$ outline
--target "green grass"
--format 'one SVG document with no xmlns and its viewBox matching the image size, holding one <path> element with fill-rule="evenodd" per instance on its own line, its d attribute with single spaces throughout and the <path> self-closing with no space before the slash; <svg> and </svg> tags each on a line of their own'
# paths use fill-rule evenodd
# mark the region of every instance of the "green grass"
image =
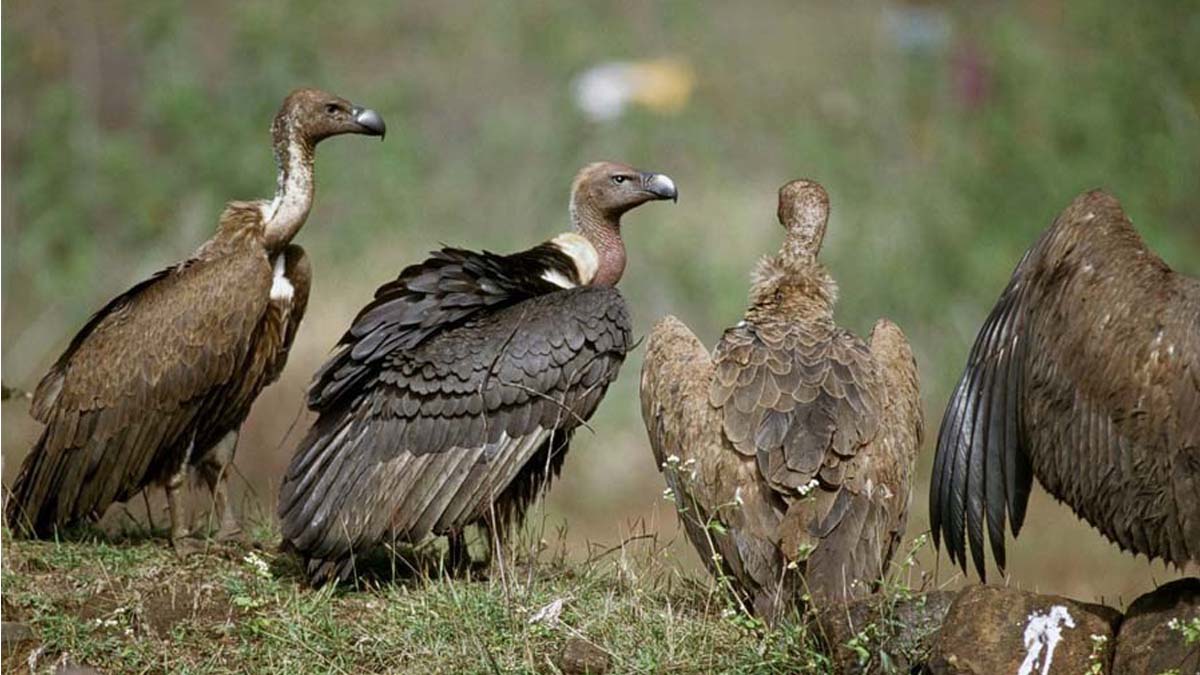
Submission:
<svg viewBox="0 0 1200 675">
<path fill-rule="evenodd" d="M 558 672 L 560 656 L 569 640 L 582 640 L 606 654 L 613 672 L 824 672 L 828 669 L 810 634 L 796 624 L 765 634 L 740 615 L 708 579 L 679 573 L 653 537 L 638 539 L 572 563 L 560 557 L 534 565 L 519 563 L 486 579 L 450 578 L 433 570 L 414 577 L 379 562 L 379 580 L 358 589 L 312 590 L 303 586 L 295 560 L 263 550 L 221 546 L 179 561 L 161 540 L 109 541 L 84 537 L 68 542 L 15 541 L 5 534 L 3 564 L 4 620 L 27 622 L 43 644 L 39 659 L 43 668 L 66 652 L 72 660 L 110 672 L 226 673 L 231 672 L 345 673 L 362 672 Z M 5 652 L 4 672 L 23 667 L 32 645 Z M 563 605 L 558 620 L 532 621 L 539 610 L 560 599 Z"/>
<path fill-rule="evenodd" d="M 928 528 L 925 504 L 937 425 L 976 333 L 1024 250 L 1078 192 L 1101 185 L 1117 194 L 1152 248 L 1183 273 L 1200 274 L 1200 10 L 1188 2 L 920 3 L 949 30 L 942 44 L 905 48 L 895 11 L 912 3 L 822 3 L 764 0 L 749 11 L 740 3 L 619 3 L 192 2 L 44 3 L 14 0 L 3 5 L 3 198 L 0 203 L 4 384 L 31 391 L 90 313 L 146 275 L 188 255 L 211 234 L 225 200 L 270 196 L 275 181 L 266 128 L 284 93 L 298 84 L 325 87 L 379 110 L 389 122 L 388 140 L 338 139 L 320 147 L 316 205 L 299 239 L 313 259 L 315 288 L 282 380 L 262 393 L 244 427 L 236 465 L 246 480 L 237 490 L 271 512 L 280 476 L 310 419 L 300 417 L 306 382 L 374 289 L 441 242 L 511 252 L 563 231 L 570 176 L 586 161 L 610 157 L 671 174 L 681 188 L 680 203 L 639 208 L 625 226 L 631 261 L 621 286 L 640 337 L 665 313 L 681 317 L 709 346 L 744 310 L 748 274 L 757 258 L 778 248 L 774 190 L 790 177 L 811 176 L 829 188 L 834 210 L 822 257 L 841 286 L 838 322 L 862 334 L 882 315 L 902 326 L 918 357 L 928 433 L 915 476 L 908 539 Z M 668 538 L 675 527 L 642 427 L 636 396 L 642 351 L 632 354 L 591 424 L 597 433 L 580 433 L 547 509 L 572 524 L 571 554 L 579 558 L 588 539 L 616 540 L 627 522 L 644 521 Z M 1040 491 L 1034 494 L 1027 526 L 1009 559 L 1012 584 L 1120 605 L 1178 572 L 1127 556 Z M 695 70 L 698 86 L 686 107 L 674 116 L 636 110 L 612 125 L 588 123 L 570 103 L 571 78 L 608 59 L 680 58 Z M 0 411 L 6 482 L 41 431 L 24 402 L 8 402 Z M 944 582 L 955 571 L 926 555 L 921 562 Z M 966 96 L 972 76 L 980 85 L 978 97 Z"/>
</svg>

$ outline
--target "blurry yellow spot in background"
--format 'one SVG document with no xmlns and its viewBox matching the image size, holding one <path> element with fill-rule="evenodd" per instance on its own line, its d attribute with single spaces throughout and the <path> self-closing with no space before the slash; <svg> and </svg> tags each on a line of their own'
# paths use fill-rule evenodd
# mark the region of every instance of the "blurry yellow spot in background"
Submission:
<svg viewBox="0 0 1200 675">
<path fill-rule="evenodd" d="M 575 102 L 585 115 L 595 121 L 608 121 L 618 119 L 632 103 L 659 114 L 675 114 L 687 104 L 695 85 L 695 76 L 690 64 L 676 59 L 664 58 L 634 62 L 606 62 L 590 68 L 576 78 L 573 85 Z"/>
</svg>

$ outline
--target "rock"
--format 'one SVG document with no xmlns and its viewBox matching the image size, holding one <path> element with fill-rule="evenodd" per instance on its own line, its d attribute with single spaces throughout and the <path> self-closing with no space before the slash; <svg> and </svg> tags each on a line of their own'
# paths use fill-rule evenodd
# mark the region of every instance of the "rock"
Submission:
<svg viewBox="0 0 1200 675">
<path fill-rule="evenodd" d="M 13 647 L 22 642 L 33 641 L 36 639 L 32 629 L 26 624 L 18 622 L 4 621 L 0 626 L 0 642 L 6 650 L 12 649 Z"/>
<path fill-rule="evenodd" d="M 1200 619 L 1200 578 L 1186 578 L 1171 582 L 1137 598 L 1128 608 L 1116 641 L 1116 651 L 1112 672 L 1116 674 L 1157 673 L 1163 672 L 1200 673 L 1200 644 L 1186 644 L 1183 633 L 1177 626 L 1185 622 Z"/>
<path fill-rule="evenodd" d="M 1011 673 L 1017 675 L 1052 675 L 1058 673 L 1077 675 L 1088 672 L 1096 663 L 1104 673 L 1109 672 L 1116 630 L 1121 620 L 1120 612 L 1106 606 L 1080 602 L 1057 596 L 1041 595 L 1009 588 L 989 586 L 972 586 L 961 592 L 947 614 L 928 669 L 936 675 L 949 674 L 991 675 L 998 673 Z"/>
<path fill-rule="evenodd" d="M 557 664 L 560 670 L 567 675 L 601 675 L 608 672 L 610 668 L 610 658 L 607 652 L 587 641 L 577 637 L 572 637 L 567 640 Z"/>
<path fill-rule="evenodd" d="M 877 595 L 828 608 L 818 615 L 814 628 L 827 646 L 827 651 L 833 663 L 834 672 L 850 674 L 865 673 L 909 673 L 926 663 L 944 619 L 957 594 L 946 591 L 935 591 L 901 599 Z"/>
</svg>

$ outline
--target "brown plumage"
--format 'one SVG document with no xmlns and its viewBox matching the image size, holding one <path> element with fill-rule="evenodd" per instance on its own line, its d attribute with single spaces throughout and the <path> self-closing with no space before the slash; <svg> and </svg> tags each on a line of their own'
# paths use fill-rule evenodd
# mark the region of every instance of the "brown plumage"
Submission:
<svg viewBox="0 0 1200 675">
<path fill-rule="evenodd" d="M 696 336 L 674 317 L 662 319 L 651 334 L 641 382 L 642 412 L 655 456 L 661 466 L 690 539 L 711 570 L 727 575 L 760 616 L 770 619 L 796 604 L 806 591 L 819 602 L 864 595 L 878 582 L 905 529 L 911 466 L 920 444 L 922 425 L 915 360 L 900 329 L 885 319 L 877 321 L 869 345 L 833 322 L 836 284 L 817 259 L 830 208 L 825 190 L 815 182 L 799 180 L 780 189 L 779 219 L 788 231 L 780 254 L 764 259 L 755 272 L 745 319 L 725 332 L 711 359 Z"/>
<path fill-rule="evenodd" d="M 934 537 L 965 570 L 968 541 L 977 573 L 985 579 L 984 526 L 998 567 L 1003 568 L 1006 511 L 1015 537 L 1022 526 L 1033 477 L 1121 548 L 1180 565 L 1200 560 L 1200 281 L 1177 274 L 1146 246 L 1115 198 L 1100 190 L 1078 196 L 1024 256 L 976 339 L 965 370 L 946 410 L 939 436 L 930 499 Z"/>
<path fill-rule="evenodd" d="M 302 88 L 287 96 L 271 129 L 279 174 L 274 201 L 230 202 L 220 217 L 217 232 L 193 256 L 142 281 L 107 304 L 86 323 L 35 390 L 31 412 L 46 428 L 23 464 L 5 509 L 9 525 L 22 534 L 49 536 L 58 528 L 101 515 L 112 503 L 127 500 L 152 483 L 167 487 L 172 542 L 177 543 L 186 530 L 180 504 L 180 491 L 189 467 L 195 467 L 213 493 L 223 536 L 235 536 L 240 529 L 227 504 L 226 480 L 238 429 L 262 388 L 279 377 L 307 303 L 311 273 L 303 248 L 289 243 L 306 220 L 312 201 L 314 148 L 321 139 L 344 133 L 382 135 L 385 127 L 377 114 L 320 91 Z"/>
<path fill-rule="evenodd" d="M 350 579 L 356 555 L 384 542 L 419 543 L 431 534 L 448 534 L 457 557 L 465 556 L 462 531 L 470 524 L 485 524 L 499 539 L 560 470 L 574 430 L 592 416 L 632 343 L 626 303 L 614 287 L 625 266 L 625 251 L 620 235 L 620 216 L 643 202 L 676 197 L 675 185 L 665 175 L 640 172 L 619 163 L 597 163 L 584 168 L 573 183 L 570 213 L 575 230 L 529 250 L 507 256 L 447 248 L 400 272 L 359 314 L 309 388 L 309 406 L 320 415 L 297 450 L 282 485 L 279 508 L 284 543 L 304 557 L 312 584 Z"/>
</svg>

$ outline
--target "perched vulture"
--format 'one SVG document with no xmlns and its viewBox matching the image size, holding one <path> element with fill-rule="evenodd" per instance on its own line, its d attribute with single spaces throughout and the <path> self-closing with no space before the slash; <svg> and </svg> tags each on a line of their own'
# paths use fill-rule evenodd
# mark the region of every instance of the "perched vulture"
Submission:
<svg viewBox="0 0 1200 675">
<path fill-rule="evenodd" d="M 626 304 L 616 287 L 627 260 L 620 232 L 622 214 L 648 201 L 677 198 L 671 178 L 610 162 L 585 166 L 573 182 L 569 212 L 575 231 L 510 256 L 447 247 L 401 272 L 397 279 L 377 289 L 374 300 L 362 309 L 310 386 L 308 404 L 319 416 L 295 453 L 282 485 L 279 508 L 284 544 L 304 557 L 312 584 L 349 580 L 356 555 L 384 542 L 419 543 L 429 535 L 449 535 L 452 557 L 465 560 L 464 527 L 477 523 L 500 539 L 560 471 L 573 431 L 592 416 L 632 344 Z"/>
<path fill-rule="evenodd" d="M 967 541 L 979 576 L 985 579 L 984 524 L 997 566 L 1004 570 L 1006 512 L 1015 538 L 1023 524 L 1033 475 L 1051 493 L 1122 548 L 1179 565 L 1200 560 L 1200 282 L 1176 273 L 1146 246 L 1115 198 L 1100 190 L 1077 196 L 1021 260 L 976 339 L 965 370 L 946 409 L 939 435 L 930 495 L 931 522 L 936 543 L 944 541 L 952 559 L 966 570 Z"/>
<path fill-rule="evenodd" d="M 690 539 L 712 571 L 728 578 L 757 614 L 771 621 L 797 605 L 806 592 L 819 603 L 868 594 L 880 579 L 905 529 L 911 467 L 921 441 L 922 423 L 915 358 L 900 328 L 883 318 L 876 323 L 869 344 L 835 324 L 832 312 L 838 288 L 818 259 L 830 208 L 826 191 L 816 182 L 799 179 L 780 189 L 778 217 L 787 232 L 779 254 L 762 259 L 755 272 L 745 319 L 726 331 L 711 358 L 697 337 L 673 316 L 661 320 L 651 334 L 641 381 L 642 414 L 656 459 L 662 469 Z"/>
<path fill-rule="evenodd" d="M 231 461 L 239 428 L 260 390 L 279 376 L 307 304 L 311 269 L 302 248 L 290 243 L 307 218 L 313 199 L 314 146 L 327 137 L 349 133 L 383 136 L 386 127 L 378 114 L 321 91 L 300 88 L 286 98 L 271 127 L 278 175 L 275 199 L 226 204 L 215 234 L 188 259 L 157 273 L 110 301 L 84 325 L 35 390 L 31 412 L 46 427 L 21 468 L 6 507 L 7 522 L 19 533 L 43 538 L 63 526 L 102 515 L 113 502 L 125 501 L 153 483 L 166 486 L 173 544 L 178 547 L 187 531 L 180 497 L 189 468 L 195 468 L 213 493 L 222 538 L 240 535 L 240 527 L 227 502 L 227 465 Z"/>
</svg>

